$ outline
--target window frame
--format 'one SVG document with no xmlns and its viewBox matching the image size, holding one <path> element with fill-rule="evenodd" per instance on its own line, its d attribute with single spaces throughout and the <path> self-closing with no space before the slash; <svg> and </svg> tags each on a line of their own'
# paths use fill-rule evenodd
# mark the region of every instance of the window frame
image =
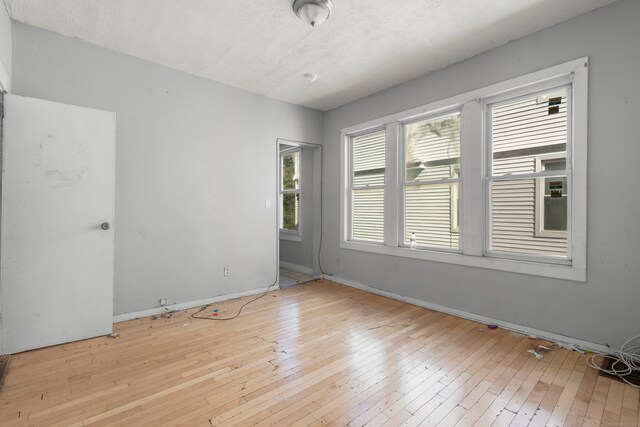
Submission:
<svg viewBox="0 0 640 427">
<path fill-rule="evenodd" d="M 303 202 L 302 187 L 302 151 L 301 147 L 298 146 L 279 151 L 279 180 L 278 199 L 280 216 L 279 221 L 279 239 L 300 242 L 302 241 L 302 206 Z M 284 215 L 283 206 L 283 196 L 286 194 L 298 194 L 299 205 L 298 212 L 298 226 L 297 230 L 289 230 L 282 228 Z M 283 157 L 296 153 L 297 152 L 299 156 L 298 185 L 298 189 L 283 189 Z"/>
<path fill-rule="evenodd" d="M 587 239 L 587 158 L 588 56 L 482 88 L 342 129 L 340 136 L 340 248 L 445 263 L 585 282 L 587 273 L 586 257 Z M 572 199 L 572 207 L 568 224 L 568 234 L 571 238 L 568 244 L 569 259 L 556 260 L 548 258 L 510 256 L 487 252 L 486 240 L 490 231 L 487 220 L 487 166 L 486 109 L 488 102 L 503 97 L 513 97 L 519 93 L 523 95 L 571 84 L 572 108 L 570 116 L 570 138 L 568 142 L 567 169 L 572 171 L 571 182 L 567 183 Z M 400 204 L 404 202 L 400 186 L 404 178 L 404 166 L 399 159 L 404 160 L 402 127 L 404 123 L 441 115 L 461 108 L 461 151 L 459 195 L 460 252 L 448 252 L 441 249 L 425 248 L 413 249 L 399 245 L 404 227 Z M 384 209 L 384 244 L 374 244 L 349 240 L 349 219 L 350 213 L 348 192 L 349 155 L 349 140 L 352 136 L 386 128 L 386 162 Z M 475 215 L 464 215 L 471 211 Z"/>
</svg>

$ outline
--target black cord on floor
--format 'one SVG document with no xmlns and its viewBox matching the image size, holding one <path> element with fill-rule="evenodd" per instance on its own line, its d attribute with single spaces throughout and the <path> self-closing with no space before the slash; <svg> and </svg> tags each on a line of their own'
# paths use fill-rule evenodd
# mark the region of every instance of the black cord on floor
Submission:
<svg viewBox="0 0 640 427">
<path fill-rule="evenodd" d="M 210 307 L 210 305 L 203 306 L 197 311 L 193 313 L 190 317 L 195 319 L 208 320 L 232 320 L 238 317 L 241 313 L 244 307 L 253 302 L 261 298 L 263 298 L 276 283 L 270 285 L 264 293 L 257 297 L 243 304 L 238 311 L 238 313 L 231 317 L 226 318 L 222 317 L 208 317 L 196 316 L 200 313 L 204 311 Z M 308 280 L 304 282 L 296 283 L 296 285 L 299 285 L 319 280 L 321 280 L 317 278 L 313 278 L 315 279 Z"/>
<path fill-rule="evenodd" d="M 227 318 L 223 317 L 206 317 L 198 316 L 196 315 L 206 310 L 210 305 L 203 306 L 197 311 L 193 313 L 190 317 L 195 319 L 210 320 L 216 320 L 220 321 L 227 320 L 232 320 L 238 317 L 241 313 L 244 307 L 253 302 L 259 299 L 264 297 L 270 290 L 273 286 L 277 284 L 277 278 L 276 281 L 268 287 L 266 291 L 257 297 L 243 304 L 238 311 L 236 315 Z"/>
</svg>

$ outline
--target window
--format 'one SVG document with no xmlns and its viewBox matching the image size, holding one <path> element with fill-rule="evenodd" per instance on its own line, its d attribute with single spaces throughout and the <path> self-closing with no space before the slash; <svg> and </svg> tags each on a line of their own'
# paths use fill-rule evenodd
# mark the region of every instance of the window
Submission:
<svg viewBox="0 0 640 427">
<path fill-rule="evenodd" d="M 586 280 L 586 141 L 588 59 L 584 58 L 501 83 L 348 128 L 342 130 L 341 209 L 341 248 L 580 281 Z"/>
<path fill-rule="evenodd" d="M 413 235 L 417 247 L 427 247 L 453 249 L 459 249 L 458 226 L 458 188 L 460 180 L 460 110 L 456 112 L 403 125 L 404 137 L 405 167 L 403 188 L 404 202 L 404 225 L 403 242 L 404 246 L 410 246 L 410 241 Z"/>
<path fill-rule="evenodd" d="M 301 153 L 300 148 L 284 150 L 280 154 L 280 211 L 280 234 L 281 238 L 293 237 L 293 240 L 299 240 L 300 232 L 300 164 Z"/>
<path fill-rule="evenodd" d="M 567 223 L 569 212 L 567 201 L 568 195 L 567 183 L 572 173 L 566 169 L 569 131 L 570 102 L 570 86 L 507 99 L 488 106 L 488 127 L 490 131 L 491 153 L 489 196 L 491 211 L 491 230 L 490 251 L 515 254 L 568 259 Z"/>
<path fill-rule="evenodd" d="M 352 170 L 350 178 L 350 188 L 352 209 L 351 234 L 351 240 L 382 243 L 384 238 L 384 197 L 385 175 L 385 130 L 351 137 L 351 148 Z"/>
</svg>

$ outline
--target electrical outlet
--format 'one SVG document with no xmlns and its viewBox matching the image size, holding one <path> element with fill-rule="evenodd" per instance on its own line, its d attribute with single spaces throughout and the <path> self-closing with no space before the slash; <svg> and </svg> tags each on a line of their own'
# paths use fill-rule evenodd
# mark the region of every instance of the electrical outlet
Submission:
<svg viewBox="0 0 640 427">
<path fill-rule="evenodd" d="M 231 273 L 230 266 L 225 266 L 223 270 L 224 277 L 225 276 L 230 276 Z"/>
<path fill-rule="evenodd" d="M 168 299 L 166 298 L 162 298 L 159 300 L 160 306 L 164 306 L 168 305 Z"/>
</svg>

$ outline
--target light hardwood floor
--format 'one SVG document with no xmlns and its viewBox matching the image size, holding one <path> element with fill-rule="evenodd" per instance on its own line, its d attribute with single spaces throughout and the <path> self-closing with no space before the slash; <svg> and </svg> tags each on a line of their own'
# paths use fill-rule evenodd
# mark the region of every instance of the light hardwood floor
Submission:
<svg viewBox="0 0 640 427">
<path fill-rule="evenodd" d="M 527 350 L 536 346 L 538 341 L 473 322 L 385 298 L 325 281 L 319 281 L 271 293 L 247 307 L 239 319 L 222 322 L 190 319 L 188 312 L 115 324 L 120 339 L 104 337 L 13 355 L 0 398 L 0 424 L 5 425 L 184 425 L 188 426 L 231 425 L 348 425 L 352 426 L 445 425 L 513 426 L 572 425 L 638 425 L 639 390 L 602 377 L 586 366 L 584 355 L 564 350 L 551 351 L 539 362 Z M 244 299 L 218 304 L 219 313 L 230 317 Z"/>
<path fill-rule="evenodd" d="M 280 267 L 280 271 L 279 284 L 282 289 L 287 288 L 291 286 L 310 281 L 315 278 L 312 276 L 307 274 L 294 271 L 284 268 Z"/>
</svg>

